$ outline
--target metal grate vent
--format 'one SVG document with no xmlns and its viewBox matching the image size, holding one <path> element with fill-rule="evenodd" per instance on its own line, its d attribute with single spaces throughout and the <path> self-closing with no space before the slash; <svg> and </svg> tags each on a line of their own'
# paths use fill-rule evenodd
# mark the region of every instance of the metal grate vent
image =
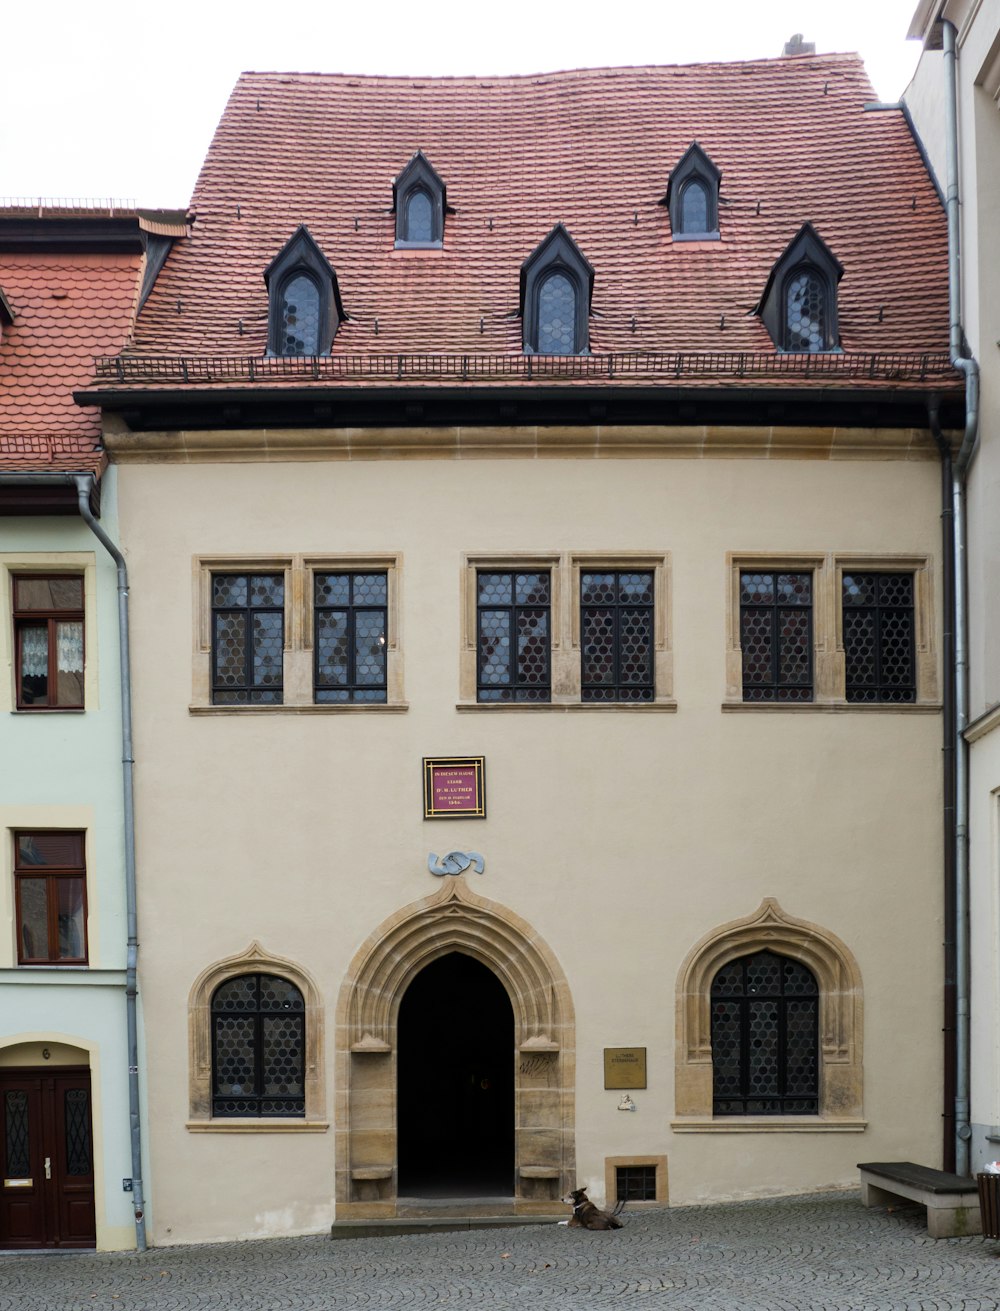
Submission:
<svg viewBox="0 0 1000 1311">
<path fill-rule="evenodd" d="M 616 1167 L 616 1200 L 620 1202 L 641 1201 L 656 1201 L 656 1166 L 651 1163 Z"/>
</svg>

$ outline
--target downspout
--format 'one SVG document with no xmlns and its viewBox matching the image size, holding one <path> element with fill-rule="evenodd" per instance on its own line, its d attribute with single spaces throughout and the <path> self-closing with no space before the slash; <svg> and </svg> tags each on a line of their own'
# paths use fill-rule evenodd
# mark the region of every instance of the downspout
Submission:
<svg viewBox="0 0 1000 1311">
<path fill-rule="evenodd" d="M 968 577 L 965 542 L 966 532 L 965 481 L 978 444 L 979 414 L 979 366 L 966 349 L 961 318 L 961 284 L 958 107 L 956 29 L 952 23 L 943 21 L 946 125 L 946 205 L 948 232 L 949 344 L 951 363 L 965 375 L 966 420 L 962 444 L 954 462 L 951 494 L 953 514 L 954 589 L 955 777 L 954 898 L 955 985 L 955 1061 L 954 1137 L 955 1173 L 969 1175 L 971 1126 L 970 1117 L 969 1007 L 970 987 L 969 898 L 969 804 L 968 749 L 964 736 L 969 720 L 967 617 L 968 607 Z"/>
<path fill-rule="evenodd" d="M 137 1011 L 137 960 L 138 946 L 136 901 L 132 715 L 128 601 L 129 589 L 126 562 L 121 552 L 91 512 L 89 497 L 95 481 L 93 475 L 74 475 L 80 515 L 114 560 L 117 569 L 122 737 L 123 811 L 125 838 L 125 881 L 127 917 L 126 1008 L 128 1056 L 128 1082 L 133 1206 L 137 1249 L 141 1252 L 147 1251 L 142 1174 Z"/>
</svg>

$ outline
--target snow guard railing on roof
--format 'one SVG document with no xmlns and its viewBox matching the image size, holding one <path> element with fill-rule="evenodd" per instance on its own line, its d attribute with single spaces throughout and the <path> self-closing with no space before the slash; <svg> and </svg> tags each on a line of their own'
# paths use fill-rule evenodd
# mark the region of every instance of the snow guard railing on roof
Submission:
<svg viewBox="0 0 1000 1311">
<path fill-rule="evenodd" d="M 96 357 L 96 379 L 124 383 L 185 383 L 371 380 L 388 382 L 415 381 L 566 381 L 651 380 L 703 378 L 828 378 L 832 381 L 928 381 L 932 379 L 960 380 L 947 352 L 923 353 L 884 353 L 774 354 L 750 352 L 642 353 L 638 352 L 580 356 L 436 355 L 407 354 L 318 357 L 156 356 Z"/>
<path fill-rule="evenodd" d="M 79 213 L 112 217 L 134 215 L 136 211 L 136 200 L 128 198 L 105 198 L 0 196 L 0 211 L 7 217 L 9 211 L 41 217 L 52 215 L 64 216 L 68 213 Z"/>
</svg>

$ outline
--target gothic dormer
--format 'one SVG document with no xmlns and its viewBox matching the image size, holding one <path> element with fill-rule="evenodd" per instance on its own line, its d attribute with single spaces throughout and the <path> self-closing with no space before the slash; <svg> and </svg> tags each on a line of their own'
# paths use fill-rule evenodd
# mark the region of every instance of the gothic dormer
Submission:
<svg viewBox="0 0 1000 1311">
<path fill-rule="evenodd" d="M 667 191 L 662 203 L 668 206 L 673 240 L 719 240 L 719 188 L 721 172 L 697 142 L 692 142 L 670 175 Z"/>
<path fill-rule="evenodd" d="M 395 216 L 395 247 L 405 249 L 436 249 L 442 247 L 446 201 L 446 190 L 444 182 L 423 153 L 418 150 L 395 179 L 393 185 L 393 197 Z"/>
<path fill-rule="evenodd" d="M 329 354 L 338 327 L 344 316 L 335 272 L 305 226 L 299 227 L 263 274 L 268 291 L 269 304 L 268 354 L 276 356 L 316 356 Z"/>
<path fill-rule="evenodd" d="M 589 352 L 589 319 L 594 271 L 565 227 L 560 222 L 525 260 L 521 269 L 521 311 L 523 327 L 523 349 L 525 354 L 584 354 Z"/>
<path fill-rule="evenodd" d="M 805 223 L 774 264 L 759 304 L 756 308 L 776 347 L 779 351 L 819 353 L 840 350 L 837 299 L 837 287 L 845 270 L 810 223 Z"/>
</svg>

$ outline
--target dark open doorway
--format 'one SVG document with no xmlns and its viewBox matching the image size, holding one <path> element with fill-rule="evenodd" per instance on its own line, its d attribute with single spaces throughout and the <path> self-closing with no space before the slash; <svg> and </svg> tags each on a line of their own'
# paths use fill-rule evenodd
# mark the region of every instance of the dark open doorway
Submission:
<svg viewBox="0 0 1000 1311">
<path fill-rule="evenodd" d="M 425 1197 L 512 1197 L 514 1189 L 514 1020 L 510 999 L 495 973 L 469 956 L 454 952 L 429 963 L 413 980 L 401 1001 L 398 1025 L 398 1194 Z"/>
</svg>

